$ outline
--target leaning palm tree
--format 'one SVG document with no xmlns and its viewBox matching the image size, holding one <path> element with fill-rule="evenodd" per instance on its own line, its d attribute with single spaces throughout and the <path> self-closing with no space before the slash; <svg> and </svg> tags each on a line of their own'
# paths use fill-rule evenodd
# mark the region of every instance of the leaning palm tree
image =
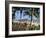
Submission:
<svg viewBox="0 0 46 38">
<path fill-rule="evenodd" d="M 36 16 L 34 17 L 39 18 L 39 13 L 41 13 L 37 11 L 40 9 L 36 8 L 37 9 L 33 8 L 31 15 L 31 17 Z M 32 19 L 34 18 L 31 18 L 31 22 L 34 21 Z M 31 23 L 31 24 L 32 24 L 33 23 Z M 35 27 L 34 28 L 35 30 Z"/>
<path fill-rule="evenodd" d="M 36 8 L 32 8 L 28 9 L 25 13 L 27 16 L 28 14 L 30 18 L 31 15 L 31 23 L 32 21 L 33 17 L 32 19 L 33 15 L 37 18 L 39 17 L 39 13 L 37 8 L 35 9 Z M 37 11 L 37 12 L 36 13 L 36 11 Z"/>
<path fill-rule="evenodd" d="M 29 18 L 31 15 L 31 23 L 30 23 L 32 26 L 32 22 L 33 20 L 32 21 L 33 17 L 32 19 L 33 15 L 37 18 L 39 18 L 39 13 L 37 8 L 35 9 L 36 8 L 31 8 L 26 11 L 29 11 L 25 13 L 29 15 Z M 35 10 L 35 11 L 34 12 L 34 10 Z M 38 12 L 35 12 L 36 11 Z"/>
<path fill-rule="evenodd" d="M 37 18 L 37 21 L 36 21 L 39 25 L 39 21 L 40 15 L 39 13 L 40 13 L 39 8 L 35 8 L 37 9 L 33 9 L 35 10 L 33 15 Z"/>
<path fill-rule="evenodd" d="M 37 7 L 36 9 L 34 8 L 33 7 L 31 11 L 31 9 L 27 11 L 29 11 L 29 16 L 31 16 L 31 22 L 33 18 L 32 19 L 33 15 L 37 18 L 39 17 L 39 13 Z"/>
</svg>

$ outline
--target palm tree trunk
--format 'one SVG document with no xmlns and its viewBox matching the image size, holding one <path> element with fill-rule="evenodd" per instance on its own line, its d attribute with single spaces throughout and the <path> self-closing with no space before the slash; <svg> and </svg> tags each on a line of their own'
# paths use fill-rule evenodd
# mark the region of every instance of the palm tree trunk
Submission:
<svg viewBox="0 0 46 38">
<path fill-rule="evenodd" d="M 32 12 L 31 14 L 31 23 L 32 21 Z"/>
<path fill-rule="evenodd" d="M 31 27 L 32 25 L 32 12 L 31 14 Z"/>
<path fill-rule="evenodd" d="M 34 9 L 34 7 L 31 15 L 31 26 L 33 22 L 33 17 Z"/>
<path fill-rule="evenodd" d="M 20 20 L 22 17 L 22 10 L 20 10 Z"/>
</svg>

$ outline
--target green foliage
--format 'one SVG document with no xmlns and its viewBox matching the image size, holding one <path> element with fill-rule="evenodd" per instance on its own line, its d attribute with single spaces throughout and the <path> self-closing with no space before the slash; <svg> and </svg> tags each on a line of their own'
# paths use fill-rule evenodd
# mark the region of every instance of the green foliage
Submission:
<svg viewBox="0 0 46 38">
<path fill-rule="evenodd" d="M 35 25 L 35 30 L 40 30 L 40 25 L 36 26 Z"/>
</svg>

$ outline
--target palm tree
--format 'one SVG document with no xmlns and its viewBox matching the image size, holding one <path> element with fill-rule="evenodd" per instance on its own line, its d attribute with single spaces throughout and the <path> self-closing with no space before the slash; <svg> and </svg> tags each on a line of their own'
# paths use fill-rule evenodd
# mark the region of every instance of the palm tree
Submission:
<svg viewBox="0 0 46 38">
<path fill-rule="evenodd" d="M 34 20 L 32 20 L 33 18 L 32 19 L 33 15 L 37 18 L 39 18 L 39 14 L 38 10 L 40 10 L 38 8 L 34 9 L 36 8 L 31 8 L 26 11 L 29 11 L 25 13 L 29 15 L 29 18 L 31 15 L 31 24 L 32 26 L 32 21 Z"/>
<path fill-rule="evenodd" d="M 20 20 L 22 17 L 22 8 L 20 8 Z"/>
<path fill-rule="evenodd" d="M 34 10 L 35 10 L 33 15 L 38 18 L 39 16 L 39 12 L 40 14 L 39 8 L 35 8 Z"/>
<path fill-rule="evenodd" d="M 32 21 L 33 17 L 32 19 L 34 11 L 33 10 L 35 9 L 31 8 L 30 8 L 29 12 L 29 16 L 31 16 L 31 23 L 30 23 L 32 27 L 32 23 L 33 19 Z"/>
<path fill-rule="evenodd" d="M 39 22 L 40 17 L 40 13 L 39 15 L 40 11 L 39 10 L 41 9 L 37 8 L 36 7 L 34 15 L 37 19 L 36 23 L 37 21 L 38 25 L 40 21 Z"/>
</svg>

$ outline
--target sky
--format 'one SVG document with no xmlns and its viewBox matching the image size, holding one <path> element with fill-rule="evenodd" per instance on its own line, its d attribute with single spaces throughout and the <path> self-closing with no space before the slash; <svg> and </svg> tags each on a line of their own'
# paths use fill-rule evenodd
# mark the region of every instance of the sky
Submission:
<svg viewBox="0 0 46 38">
<path fill-rule="evenodd" d="M 29 18 L 29 15 L 25 15 L 24 17 L 24 14 L 25 10 L 22 10 L 22 14 L 21 19 L 24 19 L 31 20 L 31 15 Z M 21 10 L 16 10 L 15 15 L 15 20 L 20 20 L 20 14 L 21 16 L 20 11 Z M 35 21 L 40 22 L 40 18 L 41 17 L 37 18 L 34 16 L 33 15 L 32 20 L 34 20 L 35 23 Z"/>
<path fill-rule="evenodd" d="M 29 18 L 29 15 L 25 15 L 24 17 L 24 9 L 22 12 L 22 18 L 20 19 L 26 19 L 31 20 L 31 15 Z M 15 15 L 15 19 L 19 20 L 20 18 L 20 10 L 19 10 L 17 11 L 16 11 Z"/>
</svg>

